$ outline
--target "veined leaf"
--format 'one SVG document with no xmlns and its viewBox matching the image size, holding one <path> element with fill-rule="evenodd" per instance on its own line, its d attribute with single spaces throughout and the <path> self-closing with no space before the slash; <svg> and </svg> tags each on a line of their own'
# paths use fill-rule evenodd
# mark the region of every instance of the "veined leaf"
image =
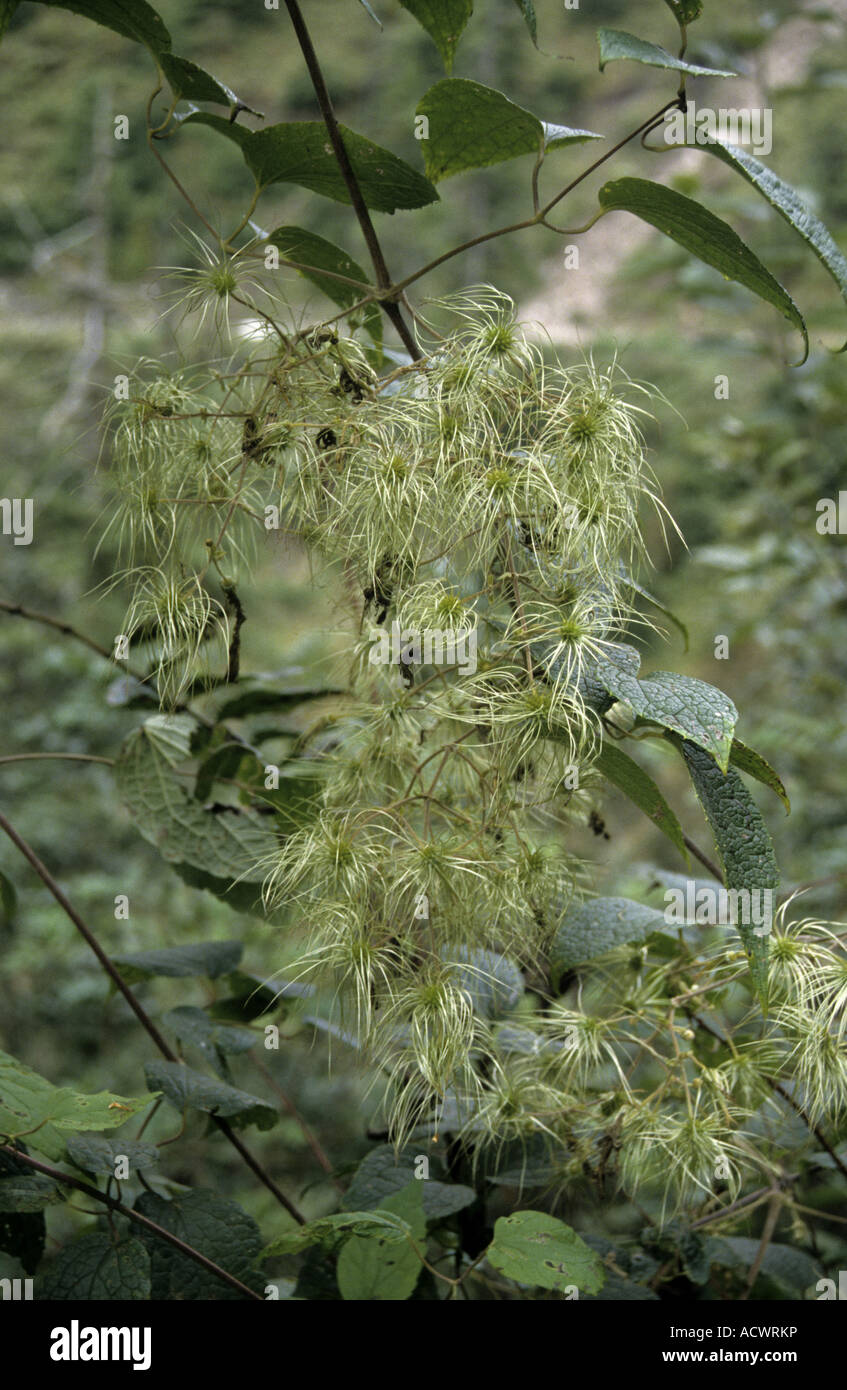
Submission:
<svg viewBox="0 0 847 1390">
<path fill-rule="evenodd" d="M 373 287 L 362 267 L 342 250 L 321 236 L 295 226 L 281 226 L 269 235 L 268 242 L 278 248 L 284 258 L 312 268 L 297 271 L 341 308 L 347 308 L 365 296 Z M 364 323 L 372 339 L 379 345 L 382 341 L 382 317 L 378 305 L 374 303 L 365 308 L 363 315 Z M 360 282 L 357 286 L 334 278 L 335 274 Z"/>
<path fill-rule="evenodd" d="M 471 1187 L 440 1181 L 436 1178 L 415 1179 L 415 1161 L 418 1155 L 413 1146 L 397 1154 L 391 1145 L 382 1145 L 368 1153 L 359 1165 L 350 1186 L 342 1199 L 343 1207 L 351 1209 L 384 1209 L 387 1198 L 408 1186 L 411 1181 L 418 1181 L 422 1191 L 424 1216 L 430 1221 L 438 1221 L 468 1206 L 475 1200 L 476 1194 Z"/>
<path fill-rule="evenodd" d="M 467 79 L 443 79 L 428 90 L 418 104 L 417 114 L 427 116 L 430 136 L 421 142 L 427 174 L 435 183 L 469 169 L 486 167 L 525 154 L 538 154 L 542 146 L 550 148 L 602 137 L 592 132 L 545 124 L 530 112 L 514 103 L 499 91 Z"/>
<path fill-rule="evenodd" d="M 114 1177 L 116 1164 L 121 1159 L 125 1159 L 130 1171 L 149 1168 L 159 1162 L 160 1152 L 156 1145 L 118 1137 L 108 1138 L 100 1135 L 82 1134 L 71 1134 L 67 1140 L 67 1153 L 70 1160 L 79 1168 L 91 1174 Z"/>
<path fill-rule="evenodd" d="M 239 962 L 243 951 L 242 943 L 237 941 L 210 941 L 196 944 L 188 944 L 177 947 L 155 949 L 143 952 L 116 954 L 113 959 L 128 982 L 157 977 L 185 978 L 203 976 L 214 979 L 235 969 Z"/>
<path fill-rule="evenodd" d="M 57 1087 L 8 1053 L 0 1052 L 0 1134 L 7 1139 L 25 1138 L 28 1145 L 52 1160 L 64 1158 L 66 1134 L 77 1131 L 93 1131 L 115 1128 L 149 1105 L 152 1096 L 126 1098 L 107 1091 L 88 1094 L 64 1087 Z"/>
<path fill-rule="evenodd" d="M 184 728 L 177 730 L 175 718 L 164 722 L 157 715 L 129 736 L 114 767 L 118 789 L 141 834 L 158 848 L 164 859 L 188 882 L 208 889 L 238 911 L 260 911 L 261 886 L 267 871 L 265 866 L 278 847 L 276 838 L 261 816 L 248 808 L 226 808 L 219 812 L 204 809 L 174 770 L 174 765 L 186 755 L 182 750 L 189 736 Z M 172 746 L 162 743 L 165 735 L 175 741 Z"/>
<path fill-rule="evenodd" d="M 53 1301 L 148 1301 L 151 1296 L 150 1258 L 143 1242 L 126 1234 L 117 1236 L 110 1232 L 97 1230 L 82 1236 L 63 1248 L 39 1278 L 40 1297 Z"/>
<path fill-rule="evenodd" d="M 143 44 L 157 57 L 171 49 L 171 37 L 160 15 L 144 0 L 40 0 L 51 7 L 65 9 L 90 19 L 126 37 Z"/>
<path fill-rule="evenodd" d="M 626 644 L 610 644 L 594 666 L 595 676 L 615 698 L 625 702 L 641 720 L 672 730 L 707 750 L 724 770 L 728 766 L 733 733 L 738 715 L 735 705 L 724 692 L 698 679 L 671 672 L 655 672 L 643 678 L 637 676 L 641 658 L 636 650 Z"/>
<path fill-rule="evenodd" d="M 733 739 L 730 756 L 730 762 L 741 770 L 772 789 L 786 807 L 786 813 L 790 813 L 790 801 L 783 783 L 776 772 L 762 756 L 737 739 Z"/>
<path fill-rule="evenodd" d="M 757 806 L 733 766 L 724 773 L 706 752 L 689 741 L 670 736 L 673 743 L 681 751 L 712 832 L 726 886 L 731 889 L 775 893 L 779 883 L 779 875 L 771 839 Z M 769 922 L 766 929 L 742 922 L 736 924 L 750 963 L 751 980 L 764 1009 L 767 1009 L 767 971 Z"/>
<path fill-rule="evenodd" d="M 297 1253 L 315 1244 L 332 1247 L 349 1232 L 366 1232 L 379 1227 L 379 1234 L 387 1241 L 403 1242 L 411 1232 L 408 1222 L 382 1209 L 373 1211 L 357 1211 L 336 1213 L 284 1232 L 265 1247 L 260 1256 L 262 1260 L 280 1255 Z"/>
<path fill-rule="evenodd" d="M 189 60 L 170 53 L 161 53 L 159 62 L 176 98 L 218 104 L 232 108 L 236 111 L 247 111 L 254 115 L 260 115 L 245 104 L 231 89 L 200 67 Z"/>
<path fill-rule="evenodd" d="M 488 1262 L 502 1274 L 522 1284 L 560 1290 L 575 1286 L 581 1295 L 598 1293 L 604 1282 L 604 1271 L 599 1256 L 566 1224 L 543 1212 L 526 1210 L 498 1219 L 495 1224 L 493 1240 L 487 1251 Z"/>
<path fill-rule="evenodd" d="M 847 260 L 825 225 L 808 209 L 794 189 L 753 156 L 738 147 L 713 141 L 697 146 L 712 154 L 747 179 L 806 242 L 830 274 L 847 303 Z"/>
<path fill-rule="evenodd" d="M 567 971 L 586 963 L 620 945 L 641 942 L 653 932 L 668 930 L 664 914 L 656 909 L 623 897 L 595 898 L 570 909 L 557 931 L 550 957 L 551 978 L 556 986 Z"/>
<path fill-rule="evenodd" d="M 473 12 L 473 0 L 400 0 L 401 6 L 411 14 L 426 31 L 436 44 L 447 72 L 451 72 L 456 48 L 460 37 Z"/>
<path fill-rule="evenodd" d="M 802 334 L 804 345 L 804 362 L 809 352 L 808 331 L 801 313 L 785 290 L 729 225 L 692 199 L 655 182 L 633 178 L 624 178 L 604 184 L 599 193 L 600 204 L 604 209 L 628 211 L 655 227 L 705 263 L 715 268 L 727 279 L 739 283 L 778 309 Z"/>
<path fill-rule="evenodd" d="M 511 1011 L 518 1003 L 525 989 L 524 979 L 518 966 L 507 957 L 488 949 L 461 946 L 454 948 L 443 947 L 441 951 L 442 959 L 453 968 L 453 979 L 456 985 L 469 995 L 475 1013 L 485 1018 L 496 1019 Z"/>
<path fill-rule="evenodd" d="M 276 182 L 290 182 L 307 188 L 320 195 L 350 205 L 351 199 L 322 121 L 281 123 L 254 132 L 211 113 L 194 111 L 185 117 L 184 124 L 206 125 L 238 144 L 260 191 Z M 392 213 L 399 209 L 417 208 L 438 200 L 439 195 L 431 183 L 403 160 L 348 128 L 339 126 L 347 154 L 367 206 L 372 210 Z"/>
<path fill-rule="evenodd" d="M 339 1289 L 345 1301 L 402 1301 L 410 1298 L 422 1270 L 421 1259 L 410 1241 L 385 1241 L 376 1227 L 366 1233 L 353 1234 L 344 1242 L 338 1258 L 336 1275 Z M 426 1220 L 422 1204 L 424 1181 L 414 1180 L 385 1199 L 380 1210 L 398 1216 L 408 1224 L 410 1234 L 418 1244 L 426 1238 Z"/>
<path fill-rule="evenodd" d="M 694 76 L 733 77 L 738 75 L 732 71 L 714 69 L 690 63 L 671 54 L 659 46 L 643 40 L 624 31 L 600 27 L 597 34 L 600 57 L 600 71 L 604 69 L 608 62 L 619 60 L 631 60 L 651 66 L 685 73 Z"/>
<path fill-rule="evenodd" d="M 216 1192 L 201 1189 L 178 1194 L 170 1201 L 152 1192 L 142 1192 L 134 1204 L 135 1210 L 182 1240 L 258 1293 L 266 1281 L 257 1277 L 255 1263 L 261 1247 L 261 1236 L 255 1220 L 236 1203 Z M 140 1237 L 149 1252 L 152 1274 L 151 1299 L 155 1301 L 227 1301 L 245 1298 L 216 1275 L 165 1242 L 152 1231 L 145 1229 Z"/>
<path fill-rule="evenodd" d="M 263 1131 L 273 1127 L 279 1119 L 278 1111 L 271 1105 L 222 1081 L 191 1069 L 180 1063 L 156 1060 L 145 1065 L 145 1077 L 149 1088 L 163 1094 L 180 1113 L 191 1108 L 232 1120 L 234 1125 L 239 1128 L 254 1123 Z"/>
<path fill-rule="evenodd" d="M 689 857 L 681 826 L 676 816 L 652 778 L 631 758 L 609 739 L 605 739 L 593 764 L 607 779 L 623 793 L 658 826 L 679 851 L 688 864 Z"/>
</svg>

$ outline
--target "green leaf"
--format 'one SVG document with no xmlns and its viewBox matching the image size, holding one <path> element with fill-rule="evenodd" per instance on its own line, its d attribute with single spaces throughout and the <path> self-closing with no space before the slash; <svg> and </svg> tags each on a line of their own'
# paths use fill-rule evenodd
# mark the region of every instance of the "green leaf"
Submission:
<svg viewBox="0 0 847 1390">
<path fill-rule="evenodd" d="M 65 1193 L 49 1179 L 33 1172 L 20 1160 L 12 1154 L 0 1153 L 0 1251 L 20 1261 L 27 1276 L 34 1273 L 41 1259 L 46 1241 L 46 1225 L 42 1209 L 53 1202 L 64 1200 Z"/>
<path fill-rule="evenodd" d="M 415 1163 L 419 1155 L 409 1147 L 396 1155 L 393 1146 L 384 1145 L 372 1150 L 361 1162 L 342 1202 L 344 1208 L 365 1210 L 385 1207 L 387 1199 L 416 1180 L 422 1190 L 423 1212 L 428 1221 L 441 1220 L 470 1205 L 477 1198 L 474 1189 L 464 1185 L 440 1181 L 436 1178 L 415 1178 Z"/>
<path fill-rule="evenodd" d="M 181 1114 L 190 1107 L 233 1121 L 238 1129 L 255 1123 L 260 1130 L 267 1130 L 277 1123 L 279 1115 L 273 1106 L 222 1081 L 191 1069 L 180 1063 L 159 1060 L 145 1064 L 145 1078 L 149 1088 L 160 1090 Z"/>
<path fill-rule="evenodd" d="M 473 12 L 473 0 L 400 0 L 401 6 L 414 16 L 436 44 L 447 72 L 451 71 L 458 41 Z"/>
<path fill-rule="evenodd" d="M 511 1011 L 517 1004 L 524 992 L 525 986 L 524 978 L 515 962 L 504 956 L 491 950 L 461 946 L 455 948 L 442 947 L 442 958 L 453 967 L 453 978 L 456 984 L 469 995 L 475 1012 L 485 1018 L 496 1019 Z"/>
<path fill-rule="evenodd" d="M 804 362 L 808 355 L 809 345 L 806 324 L 793 300 L 729 225 L 696 202 L 673 190 L 651 181 L 633 178 L 624 178 L 604 184 L 599 193 L 600 205 L 608 211 L 618 210 L 628 211 L 655 227 L 704 262 L 716 269 L 727 279 L 739 283 L 779 310 L 802 334 L 804 345 Z"/>
<path fill-rule="evenodd" d="M 736 706 L 725 693 L 703 681 L 671 672 L 655 672 L 639 682 L 643 697 L 640 708 L 634 711 L 643 719 L 674 731 L 709 752 L 724 772 L 728 765 L 734 729 L 738 716 Z"/>
<path fill-rule="evenodd" d="M 321 121 L 280 123 L 259 131 L 252 131 L 210 113 L 192 111 L 182 123 L 206 125 L 238 144 L 260 190 L 278 182 L 294 183 L 340 203 L 350 204 L 351 199 L 327 135 L 326 127 Z M 399 209 L 417 208 L 438 200 L 439 195 L 430 182 L 403 160 L 347 127 L 339 126 L 346 151 L 366 204 L 372 210 L 392 213 Z"/>
<path fill-rule="evenodd" d="M 17 912 L 17 894 L 14 885 L 4 872 L 0 871 L 0 928 L 7 929 L 11 928 L 15 923 Z"/>
<path fill-rule="evenodd" d="M 789 1295 L 795 1297 L 816 1285 L 820 1277 L 820 1271 L 807 1252 L 785 1244 L 773 1242 L 768 1246 L 761 1264 L 761 1273 L 772 1279 Z M 712 1250 L 712 1261 L 717 1264 L 747 1270 L 754 1264 L 761 1241 L 747 1237 L 722 1237 L 715 1241 Z"/>
<path fill-rule="evenodd" d="M 380 29 L 383 29 L 383 25 L 367 0 L 359 0 L 360 3 Z"/>
<path fill-rule="evenodd" d="M 429 122 L 429 138 L 421 141 L 427 174 L 435 183 L 468 169 L 487 167 L 524 154 L 538 154 L 543 146 L 549 148 L 603 137 L 592 132 L 548 125 L 528 111 L 512 102 L 499 91 L 467 79 L 444 79 L 429 89 L 418 104 L 417 114 L 426 116 Z"/>
<path fill-rule="evenodd" d="M 534 7 L 533 0 L 514 0 L 523 16 L 533 44 L 537 47 L 537 19 Z"/>
<path fill-rule="evenodd" d="M 600 55 L 600 70 L 603 71 L 607 63 L 617 60 L 631 60 L 654 67 L 682 72 L 694 76 L 733 77 L 738 75 L 732 71 L 709 68 L 690 63 L 673 55 L 659 46 L 643 40 L 626 32 L 607 28 L 601 28 L 596 32 Z"/>
<path fill-rule="evenodd" d="M 847 260 L 825 225 L 808 209 L 794 189 L 754 157 L 736 146 L 708 141 L 695 146 L 712 154 L 747 179 L 770 204 L 806 242 L 830 274 L 847 303 Z"/>
<path fill-rule="evenodd" d="M 664 0 L 680 25 L 685 26 L 697 20 L 703 12 L 703 5 L 702 0 Z"/>
<path fill-rule="evenodd" d="M 362 267 L 343 250 L 319 235 L 295 226 L 282 226 L 273 231 L 266 240 L 277 247 L 284 258 L 313 268 L 298 270 L 300 274 L 315 285 L 334 303 L 343 308 L 348 308 L 366 295 L 373 287 Z M 364 325 L 375 343 L 382 345 L 382 317 L 378 304 L 371 304 L 363 310 Z M 359 282 L 358 286 L 349 285 L 340 280 L 334 279 L 332 275 L 340 275 Z"/>
<path fill-rule="evenodd" d="M 559 1290 L 575 1285 L 580 1294 L 596 1294 L 604 1283 L 604 1270 L 598 1255 L 566 1224 L 542 1212 L 525 1210 L 496 1220 L 494 1231 L 494 1239 L 487 1252 L 487 1260 L 499 1272 L 521 1284 Z"/>
<path fill-rule="evenodd" d="M 381 1237 L 401 1243 L 412 1232 L 409 1224 L 399 1217 L 381 1209 L 373 1211 L 339 1212 L 286 1231 L 278 1236 L 265 1247 L 260 1256 L 262 1260 L 282 1255 L 294 1254 L 314 1245 L 321 1245 L 330 1249 L 350 1233 L 365 1233 L 378 1226 Z"/>
<path fill-rule="evenodd" d="M 50 1159 L 57 1160 L 64 1157 L 66 1133 L 115 1128 L 149 1105 L 151 1097 L 126 1098 L 106 1091 L 90 1094 L 56 1086 L 7 1053 L 0 1051 L 0 1134 L 7 1139 L 26 1138 L 27 1144 Z"/>
<path fill-rule="evenodd" d="M 411 1243 L 388 1240 L 375 1229 L 367 1234 L 354 1234 L 344 1243 L 338 1258 L 336 1274 L 339 1289 L 345 1301 L 401 1301 L 410 1297 L 424 1266 Z M 426 1240 L 426 1224 L 422 1203 L 422 1182 L 414 1181 L 386 1199 L 381 1210 L 397 1215 L 407 1223 L 412 1236 L 419 1245 Z"/>
<path fill-rule="evenodd" d="M 550 976 L 557 986 L 565 972 L 590 961 L 623 944 L 639 944 L 654 932 L 668 930 L 664 913 L 626 897 L 597 898 L 570 909 L 557 931 L 550 955 Z"/>
<path fill-rule="evenodd" d="M 0 1214 L 32 1214 L 40 1212 L 46 1207 L 66 1200 L 67 1191 L 52 1179 L 32 1170 L 21 1160 L 9 1153 L 2 1152 L 0 1156 Z M 44 1231 L 43 1222 L 17 1228 L 14 1223 L 4 1232 L 5 1222 L 0 1218 L 0 1248 L 9 1253 L 14 1253 L 9 1244 L 4 1243 L 5 1238 L 14 1238 L 16 1229 L 22 1237 L 32 1236 Z M 25 1265 L 27 1273 L 33 1272 Z"/>
<path fill-rule="evenodd" d="M 617 700 L 624 701 L 641 720 L 659 725 L 676 732 L 707 750 L 724 770 L 728 765 L 733 733 L 739 713 L 730 698 L 717 688 L 697 679 L 671 672 L 655 672 L 641 679 L 637 675 L 641 659 L 635 649 L 622 644 L 610 645 L 594 667 L 594 674 Z"/>
<path fill-rule="evenodd" d="M 236 910 L 261 912 L 261 888 L 269 862 L 278 848 L 277 839 L 261 815 L 249 809 L 227 807 L 220 811 L 203 809 L 172 768 L 180 758 L 186 731 L 170 729 L 166 735 L 154 717 L 129 736 L 114 767 L 118 790 L 141 834 L 151 842 L 184 879 L 198 887 L 207 888 Z"/>
<path fill-rule="evenodd" d="M 259 1040 L 258 1035 L 247 1028 L 228 1025 L 213 1018 L 203 1009 L 190 1006 L 181 1006 L 168 1012 L 163 1019 L 163 1023 L 172 1030 L 181 1041 L 196 1046 L 218 1074 L 226 1080 L 228 1075 L 226 1057 L 243 1053 L 250 1050 Z"/>
<path fill-rule="evenodd" d="M 162 53 L 159 59 L 160 65 L 172 89 L 175 98 L 219 104 L 231 108 L 234 114 L 244 110 L 254 115 L 259 114 L 247 106 L 231 89 L 200 67 L 189 60 L 170 53 Z"/>
<path fill-rule="evenodd" d="M 197 944 L 132 953 L 114 955 L 112 959 L 120 968 L 126 979 L 131 982 L 158 976 L 176 978 L 203 976 L 214 979 L 233 970 L 239 964 L 243 951 L 243 943 L 235 941 L 210 941 Z"/>
<path fill-rule="evenodd" d="M 681 853 L 687 863 L 689 858 L 681 826 L 675 814 L 650 776 L 614 743 L 607 739 L 603 743 L 593 765 L 655 823 Z"/>
<path fill-rule="evenodd" d="M 239 718 L 274 709 L 278 710 L 290 708 L 313 700 L 348 694 L 345 690 L 333 687 L 301 687 L 281 688 L 258 685 L 254 688 L 245 690 L 225 701 L 218 712 L 218 719 Z"/>
<path fill-rule="evenodd" d="M 712 832 L 726 887 L 739 890 L 771 890 L 774 894 L 779 884 L 779 874 L 770 836 L 758 809 L 735 768 L 731 767 L 724 773 L 704 751 L 692 743 L 671 736 L 671 740 L 681 751 Z M 768 949 L 767 934 L 750 924 L 738 923 L 736 929 L 741 937 L 750 965 L 751 981 L 764 1009 L 767 1009 L 767 969 Z"/>
<path fill-rule="evenodd" d="M 91 1174 L 114 1177 L 117 1162 L 126 1158 L 130 1173 L 151 1167 L 159 1161 L 160 1154 L 156 1145 L 138 1142 L 130 1139 L 108 1138 L 97 1135 L 76 1135 L 69 1136 L 66 1147 L 68 1156 L 77 1167 Z"/>
<path fill-rule="evenodd" d="M 116 1236 L 106 1231 L 93 1231 L 64 1247 L 39 1280 L 39 1297 L 51 1301 L 145 1301 L 151 1298 L 150 1256 L 142 1241 L 129 1235 Z"/>
<path fill-rule="evenodd" d="M 153 1193 L 143 1192 L 134 1204 L 135 1210 L 180 1239 L 257 1292 L 264 1287 L 264 1279 L 258 1280 L 254 1266 L 262 1244 L 258 1224 L 238 1204 L 212 1191 L 195 1190 L 168 1200 Z M 146 1229 L 141 1238 L 149 1252 L 152 1271 L 152 1300 L 157 1301 L 229 1301 L 247 1297 Z"/>
<path fill-rule="evenodd" d="M 121 35 L 143 44 L 157 57 L 171 49 L 171 37 L 160 15 L 144 0 L 41 0 L 52 8 L 61 8 L 83 16 L 111 29 Z"/>
<path fill-rule="evenodd" d="M 783 783 L 777 773 L 763 757 L 735 737 L 731 745 L 730 762 L 739 769 L 773 790 L 786 807 L 786 813 L 790 813 L 790 801 Z"/>
</svg>

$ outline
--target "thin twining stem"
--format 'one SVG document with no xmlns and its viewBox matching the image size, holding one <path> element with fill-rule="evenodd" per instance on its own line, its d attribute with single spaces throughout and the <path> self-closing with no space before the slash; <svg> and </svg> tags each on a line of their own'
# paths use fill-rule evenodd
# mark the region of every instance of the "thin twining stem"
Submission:
<svg viewBox="0 0 847 1390">
<path fill-rule="evenodd" d="M 50 872 L 31 847 L 18 833 L 4 815 L 0 811 L 0 826 L 28 861 L 80 933 L 117 989 L 122 995 L 162 1055 L 170 1062 L 178 1062 L 179 1058 L 172 1050 L 123 978 L 118 969 L 103 950 L 94 934 L 74 908 Z M 225 1119 L 212 1114 L 213 1122 L 235 1148 L 248 1166 L 299 1224 L 306 1224 L 306 1219 L 266 1172 L 242 1142 Z"/>
<path fill-rule="evenodd" d="M 0 1148 L 1 1153 L 51 1178 L 64 1187 L 70 1187 L 106 1206 L 110 1212 L 115 1212 L 149 1231 L 250 1299 L 264 1302 L 262 1296 L 189 1244 L 143 1214 L 124 1205 L 121 1201 L 86 1182 L 38 1160 L 10 1145 L 2 1144 Z"/>
</svg>

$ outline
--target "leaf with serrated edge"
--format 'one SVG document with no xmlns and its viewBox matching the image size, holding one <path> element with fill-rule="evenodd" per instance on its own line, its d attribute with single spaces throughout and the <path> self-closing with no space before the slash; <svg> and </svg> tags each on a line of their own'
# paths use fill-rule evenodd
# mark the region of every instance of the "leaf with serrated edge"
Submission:
<svg viewBox="0 0 847 1390">
<path fill-rule="evenodd" d="M 458 41 L 473 12 L 473 0 L 400 0 L 401 6 L 411 14 L 432 38 L 438 49 L 447 72 L 451 71 Z"/>
<path fill-rule="evenodd" d="M 196 1189 L 167 1200 L 153 1192 L 143 1192 L 135 1202 L 135 1210 L 170 1232 L 257 1292 L 264 1288 L 265 1280 L 257 1275 L 255 1265 L 261 1246 L 261 1235 L 255 1220 L 235 1202 L 213 1191 Z M 152 1300 L 157 1301 L 231 1301 L 247 1297 L 145 1228 L 141 1237 L 150 1254 L 152 1274 Z"/>
<path fill-rule="evenodd" d="M 262 817 L 248 808 L 232 808 L 219 812 L 203 809 L 172 768 L 180 760 L 179 745 L 167 750 L 162 745 L 162 731 L 150 720 L 128 737 L 114 768 L 118 790 L 142 836 L 156 846 L 163 858 L 187 879 L 210 889 L 236 910 L 260 911 L 261 887 L 270 861 L 279 846 L 276 838 Z"/>
<path fill-rule="evenodd" d="M 385 1241 L 375 1228 L 366 1234 L 353 1234 L 344 1243 L 339 1254 L 336 1273 L 339 1290 L 346 1301 L 401 1301 L 410 1298 L 422 1269 L 421 1259 L 411 1242 Z M 422 1205 L 423 1181 L 414 1181 L 385 1199 L 381 1210 L 398 1216 L 408 1223 L 412 1237 L 418 1245 L 426 1239 L 426 1223 Z"/>
<path fill-rule="evenodd" d="M 54 1085 L 17 1059 L 0 1051 L 0 1135 L 7 1139 L 26 1138 L 27 1144 L 50 1159 L 56 1160 L 64 1157 L 66 1134 L 75 1131 L 97 1130 L 117 1127 L 150 1104 L 152 1096 L 128 1098 L 105 1091 L 89 1094 Z"/>
<path fill-rule="evenodd" d="M 67 1139 L 67 1152 L 70 1159 L 77 1167 L 89 1173 L 114 1177 L 116 1164 L 125 1158 L 130 1174 L 151 1167 L 159 1161 L 159 1151 L 156 1145 L 138 1142 L 128 1138 L 123 1140 L 120 1136 L 109 1138 L 99 1135 L 72 1134 Z"/>
<path fill-rule="evenodd" d="M 590 961 L 623 944 L 639 944 L 655 931 L 667 931 L 667 924 L 663 912 L 622 896 L 593 899 L 570 909 L 557 931 L 550 955 L 551 978 L 557 983 L 568 970 Z"/>
<path fill-rule="evenodd" d="M 144 0 L 42 0 L 47 6 L 67 10 L 96 22 L 123 36 L 145 45 L 156 56 L 169 51 L 171 47 L 171 37 L 160 15 Z"/>
<path fill-rule="evenodd" d="M 387 1198 L 404 1188 L 415 1178 L 415 1164 L 418 1154 L 412 1147 L 397 1154 L 391 1145 L 383 1145 L 371 1151 L 361 1162 L 343 1199 L 343 1207 L 351 1209 L 382 1209 Z M 458 1184 L 439 1181 L 436 1177 L 421 1179 L 424 1214 L 429 1221 L 440 1220 L 468 1206 L 475 1200 L 476 1194 L 472 1188 Z"/>
<path fill-rule="evenodd" d="M 159 1060 L 145 1064 L 145 1078 L 150 1089 L 162 1093 L 181 1114 L 189 1107 L 232 1120 L 236 1128 L 255 1123 L 260 1130 L 269 1129 L 277 1123 L 279 1116 L 273 1106 L 218 1079 L 196 1071 L 179 1063 Z"/>
<path fill-rule="evenodd" d="M 543 1212 L 526 1210 L 498 1219 L 495 1224 L 493 1240 L 486 1253 L 487 1261 L 501 1273 L 521 1284 L 559 1290 L 576 1287 L 580 1294 L 596 1294 L 604 1284 L 604 1270 L 598 1255 L 566 1224 Z"/>
<path fill-rule="evenodd" d="M 429 136 L 421 142 L 427 176 L 437 182 L 467 170 L 487 167 L 524 154 L 538 154 L 543 144 L 547 149 L 600 137 L 592 132 L 544 123 L 533 114 L 510 100 L 501 92 L 468 79 L 444 79 L 429 89 L 419 101 L 416 114 L 428 118 Z"/>
<path fill-rule="evenodd" d="M 708 754 L 694 744 L 671 735 L 670 740 L 682 753 L 696 792 L 712 831 L 726 887 L 738 890 L 770 890 L 774 895 L 780 881 L 771 839 L 758 808 L 734 767 L 723 772 Z M 752 924 L 737 923 L 736 929 L 741 937 L 750 965 L 751 980 L 764 1009 L 767 1010 L 768 956 L 768 936 Z"/>
<path fill-rule="evenodd" d="M 211 113 L 192 111 L 181 124 L 204 124 L 238 144 L 259 189 L 264 189 L 277 182 L 288 182 L 305 187 L 321 196 L 349 205 L 351 198 L 322 121 L 280 123 L 254 132 Z M 392 213 L 400 209 L 414 209 L 439 200 L 439 195 L 429 180 L 397 156 L 344 126 L 338 127 L 365 203 L 371 210 Z"/>
<path fill-rule="evenodd" d="M 598 195 L 601 206 L 608 211 L 628 211 L 655 227 L 704 262 L 719 271 L 725 279 L 737 282 L 773 306 L 800 331 L 803 338 L 805 362 L 809 349 L 808 332 L 802 315 L 791 297 L 729 225 L 695 201 L 661 184 L 637 178 L 623 178 L 604 184 Z"/>
<path fill-rule="evenodd" d="M 124 1235 L 118 1236 L 106 1231 L 94 1231 L 63 1247 L 56 1258 L 39 1277 L 39 1297 L 50 1301 L 148 1301 L 151 1296 L 150 1257 L 144 1244 L 133 1236 Z"/>
</svg>

